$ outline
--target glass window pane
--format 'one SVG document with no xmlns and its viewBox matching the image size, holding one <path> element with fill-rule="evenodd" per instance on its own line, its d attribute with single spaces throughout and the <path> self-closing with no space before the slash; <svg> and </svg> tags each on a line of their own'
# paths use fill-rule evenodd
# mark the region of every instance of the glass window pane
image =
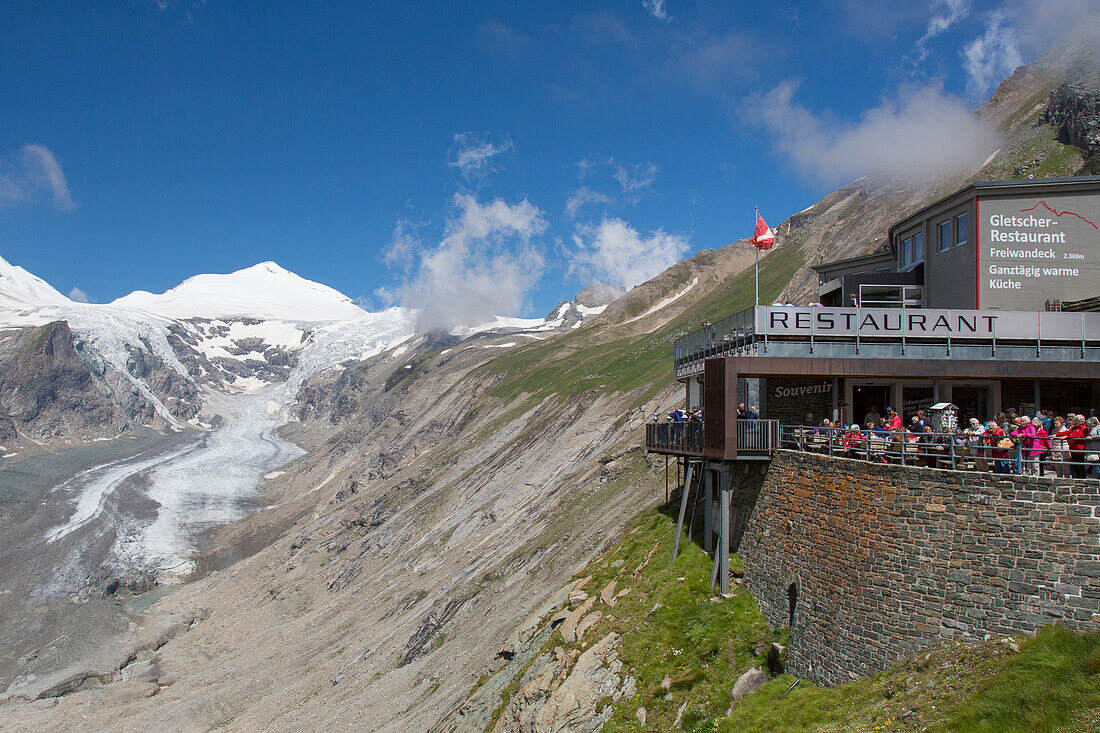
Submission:
<svg viewBox="0 0 1100 733">
<path fill-rule="evenodd" d="M 913 261 L 918 262 L 923 260 L 923 233 L 914 234 L 913 241 Z"/>
<path fill-rule="evenodd" d="M 955 218 L 955 242 L 956 246 L 968 242 L 967 214 L 963 213 Z"/>
<path fill-rule="evenodd" d="M 951 221 L 949 220 L 940 223 L 938 227 L 939 236 L 938 241 L 938 251 L 942 252 L 948 249 L 951 245 Z"/>
</svg>

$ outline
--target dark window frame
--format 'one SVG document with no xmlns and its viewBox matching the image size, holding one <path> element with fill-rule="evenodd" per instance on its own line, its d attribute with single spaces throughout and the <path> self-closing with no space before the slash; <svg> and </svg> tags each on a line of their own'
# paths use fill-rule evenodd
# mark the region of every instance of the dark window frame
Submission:
<svg viewBox="0 0 1100 733">
<path fill-rule="evenodd" d="M 954 227 L 954 220 L 952 216 L 946 219 L 937 223 L 937 253 L 942 253 L 951 249 L 953 243 L 951 235 Z M 946 242 L 944 237 L 945 229 L 948 235 Z"/>
<path fill-rule="evenodd" d="M 969 239 L 968 212 L 964 212 L 958 214 L 953 218 L 954 238 L 955 240 L 953 246 L 957 247 L 968 243 Z"/>
</svg>

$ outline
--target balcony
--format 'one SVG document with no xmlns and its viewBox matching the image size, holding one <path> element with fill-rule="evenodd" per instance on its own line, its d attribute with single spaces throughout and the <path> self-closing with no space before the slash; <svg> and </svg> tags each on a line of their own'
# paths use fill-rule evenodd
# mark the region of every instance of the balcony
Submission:
<svg viewBox="0 0 1100 733">
<path fill-rule="evenodd" d="M 686 457 L 703 457 L 704 447 L 705 424 L 700 422 L 685 422 L 681 423 L 649 423 L 646 427 L 646 448 L 647 452 Z M 780 446 L 780 428 L 778 420 L 757 420 L 737 420 L 736 425 L 736 446 L 738 458 L 760 459 L 769 457 L 772 450 Z"/>
</svg>

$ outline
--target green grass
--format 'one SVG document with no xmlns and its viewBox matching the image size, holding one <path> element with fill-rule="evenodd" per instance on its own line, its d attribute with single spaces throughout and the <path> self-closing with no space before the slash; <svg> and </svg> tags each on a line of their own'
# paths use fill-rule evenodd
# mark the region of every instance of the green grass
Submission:
<svg viewBox="0 0 1100 733">
<path fill-rule="evenodd" d="M 1056 626 L 1045 627 L 1034 639 L 996 637 L 981 643 L 944 642 L 909 658 L 877 675 L 834 688 L 822 688 L 803 680 L 784 696 L 796 678 L 782 673 L 736 704 L 728 718 L 729 693 L 739 676 L 752 667 L 767 669 L 766 659 L 755 652 L 774 642 L 787 644 L 788 629 L 771 630 L 745 587 L 734 584 L 730 598 L 717 597 L 709 588 L 711 559 L 685 537 L 679 558 L 669 560 L 674 526 L 670 505 L 641 512 L 620 540 L 576 576 L 591 576 L 583 590 L 595 596 L 611 581 L 630 591 L 611 608 L 597 604 L 603 616 L 581 642 L 566 643 L 556 630 L 539 653 L 562 647 L 582 651 L 613 631 L 621 637 L 619 656 L 624 665 L 622 673 L 636 678 L 636 694 L 604 704 L 613 706 L 604 733 L 642 730 L 637 717 L 638 708 L 646 708 L 646 730 L 674 730 L 673 722 L 683 705 L 680 730 L 701 732 L 766 731 L 1100 731 L 1100 633 L 1075 633 Z M 639 460 L 609 486 L 653 479 Z M 522 682 L 523 669 L 506 689 L 492 719 L 496 720 Z M 730 569 L 739 575 L 741 561 L 734 555 Z"/>
<path fill-rule="evenodd" d="M 778 699 L 795 679 L 785 674 L 770 681 L 735 707 L 732 717 L 723 720 L 719 730 L 803 731 L 820 730 L 1048 731 L 1100 730 L 1100 633 L 1076 633 L 1049 625 L 1034 638 L 1021 641 L 1017 654 L 1001 639 L 969 644 L 949 643 L 906 660 L 876 676 L 831 689 L 822 688 L 803 682 L 783 699 Z"/>
<path fill-rule="evenodd" d="M 603 617 L 580 643 L 566 644 L 558 631 L 551 636 L 544 650 L 560 646 L 582 650 L 613 630 L 621 636 L 620 658 L 637 681 L 637 695 L 617 703 L 605 731 L 637 730 L 636 708 L 646 706 L 649 730 L 670 730 L 681 704 L 688 702 L 682 724 L 684 730 L 707 730 L 708 721 L 716 721 L 729 705 L 729 692 L 738 676 L 750 667 L 765 664 L 754 652 L 755 644 L 785 638 L 770 631 L 751 596 L 742 588 L 735 588 L 731 598 L 720 598 L 709 591 L 710 560 L 696 544 L 682 542 L 683 550 L 675 562 L 669 560 L 674 524 L 667 515 L 652 510 L 642 513 L 618 544 L 594 561 L 581 575 L 591 576 L 584 589 L 593 596 L 614 579 L 618 583 L 616 590 L 631 589 L 612 609 L 601 605 Z M 672 685 L 667 691 L 660 685 L 667 674 Z M 649 617 L 649 613 L 658 601 L 662 606 Z M 644 563 L 635 580 L 632 575 Z"/>
<path fill-rule="evenodd" d="M 1055 730 L 1069 725 L 1076 729 L 1082 713 L 1092 712 L 1092 724 L 1100 723 L 1100 633 L 1076 634 L 1058 626 L 1048 626 L 1037 637 L 1022 642 L 1020 654 L 1011 656 L 995 668 L 992 675 L 975 685 L 971 693 L 955 701 L 947 718 L 952 728 L 977 731 L 1028 731 Z"/>
</svg>

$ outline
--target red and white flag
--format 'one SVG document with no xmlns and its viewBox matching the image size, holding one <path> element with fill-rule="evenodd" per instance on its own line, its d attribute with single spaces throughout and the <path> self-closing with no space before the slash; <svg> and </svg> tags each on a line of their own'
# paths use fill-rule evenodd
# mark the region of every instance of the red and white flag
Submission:
<svg viewBox="0 0 1100 733">
<path fill-rule="evenodd" d="M 774 245 L 775 237 L 773 230 L 766 224 L 762 217 L 758 213 L 754 236 L 748 241 L 760 250 L 768 250 Z"/>
</svg>

